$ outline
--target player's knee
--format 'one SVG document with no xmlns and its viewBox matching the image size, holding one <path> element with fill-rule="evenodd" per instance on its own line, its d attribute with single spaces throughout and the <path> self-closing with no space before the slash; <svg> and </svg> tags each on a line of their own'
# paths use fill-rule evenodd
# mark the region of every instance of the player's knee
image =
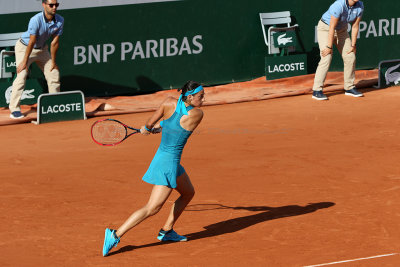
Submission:
<svg viewBox="0 0 400 267">
<path fill-rule="evenodd" d="M 28 72 L 25 70 L 21 71 L 21 72 L 17 74 L 17 78 L 14 80 L 17 82 L 25 82 L 28 76 Z"/>
<path fill-rule="evenodd" d="M 59 74 L 49 74 L 45 75 L 45 76 L 47 83 L 51 85 L 56 84 L 60 84 L 60 78 Z"/>
<path fill-rule="evenodd" d="M 348 64 L 353 64 L 355 62 L 356 58 L 355 54 L 353 53 L 349 53 L 351 54 L 347 54 L 343 57 L 343 61 Z"/>
<path fill-rule="evenodd" d="M 332 59 L 332 55 L 330 54 L 328 55 L 324 56 L 326 57 L 321 57 L 321 59 L 318 65 L 322 67 L 327 67 L 327 66 L 329 67 L 331 63 Z"/>
<path fill-rule="evenodd" d="M 160 211 L 162 206 L 160 205 L 147 205 L 145 208 L 146 212 L 148 216 L 152 216 L 156 214 Z"/>
</svg>

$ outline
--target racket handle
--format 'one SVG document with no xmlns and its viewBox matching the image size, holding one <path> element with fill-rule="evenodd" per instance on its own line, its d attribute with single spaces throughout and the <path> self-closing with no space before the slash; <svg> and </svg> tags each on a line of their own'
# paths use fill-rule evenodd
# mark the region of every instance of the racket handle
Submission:
<svg viewBox="0 0 400 267">
<path fill-rule="evenodd" d="M 155 133 L 161 133 L 162 132 L 162 128 L 160 127 L 158 128 L 156 128 L 152 129 L 152 133 L 154 134 Z"/>
</svg>

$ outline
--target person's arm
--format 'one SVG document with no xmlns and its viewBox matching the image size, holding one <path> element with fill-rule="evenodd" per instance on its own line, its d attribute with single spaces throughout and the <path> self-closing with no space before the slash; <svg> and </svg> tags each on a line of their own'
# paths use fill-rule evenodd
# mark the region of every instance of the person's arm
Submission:
<svg viewBox="0 0 400 267">
<path fill-rule="evenodd" d="M 17 67 L 17 73 L 19 73 L 25 69 L 26 69 L 27 63 L 30 55 L 33 49 L 36 42 L 36 35 L 30 35 L 29 43 L 28 43 L 23 60 L 21 62 Z"/>
<path fill-rule="evenodd" d="M 328 55 L 333 53 L 333 44 L 335 29 L 338 23 L 339 20 L 340 19 L 333 16 L 331 16 L 329 28 L 328 38 L 328 42 L 324 50 L 321 51 L 321 55 L 324 57 Z"/>
<path fill-rule="evenodd" d="M 359 27 L 361 19 L 361 17 L 357 17 L 357 18 L 353 24 L 352 27 L 352 31 L 351 36 L 352 34 L 351 42 L 352 40 L 351 49 L 346 53 L 348 54 L 352 52 L 355 54 L 356 52 L 356 45 L 359 31 Z"/>
<path fill-rule="evenodd" d="M 177 100 L 170 97 L 164 100 L 164 101 L 159 107 L 147 121 L 146 124 L 141 127 L 141 134 L 145 135 L 149 135 L 151 133 L 159 133 L 160 131 L 160 127 L 159 123 L 157 123 L 164 115 L 165 110 L 168 105 L 171 105 L 173 99 L 175 101 Z M 146 130 L 146 128 L 150 130 L 151 131 Z"/>
<path fill-rule="evenodd" d="M 59 46 L 59 35 L 56 35 L 53 39 L 51 43 L 50 54 L 51 52 L 52 64 L 50 70 L 51 72 L 53 69 L 57 69 L 58 71 L 58 67 L 56 63 L 56 56 Z"/>
</svg>

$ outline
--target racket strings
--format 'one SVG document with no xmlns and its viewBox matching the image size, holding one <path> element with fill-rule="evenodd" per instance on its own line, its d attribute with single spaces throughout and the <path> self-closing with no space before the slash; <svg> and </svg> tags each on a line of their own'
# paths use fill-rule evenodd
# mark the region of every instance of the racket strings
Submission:
<svg viewBox="0 0 400 267">
<path fill-rule="evenodd" d="M 99 143 L 104 144 L 114 144 L 119 142 L 123 140 L 126 136 L 126 128 L 121 124 L 115 121 L 108 120 L 104 120 L 99 122 L 94 125 L 93 126 L 92 131 L 92 135 L 95 140 Z"/>
</svg>

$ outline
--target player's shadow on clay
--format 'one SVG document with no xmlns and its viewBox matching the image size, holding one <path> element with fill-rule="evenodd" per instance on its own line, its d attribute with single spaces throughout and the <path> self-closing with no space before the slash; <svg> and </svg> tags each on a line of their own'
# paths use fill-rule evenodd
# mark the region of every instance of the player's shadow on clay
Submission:
<svg viewBox="0 0 400 267">
<path fill-rule="evenodd" d="M 244 210 L 258 212 L 258 213 L 246 216 L 231 219 L 205 226 L 204 230 L 188 234 L 184 234 L 188 239 L 189 241 L 217 236 L 238 231 L 259 223 L 281 218 L 302 215 L 314 212 L 320 209 L 328 208 L 336 204 L 332 202 L 321 202 L 317 203 L 311 203 L 305 206 L 293 205 L 278 207 L 259 206 L 241 207 L 231 207 L 219 204 L 205 204 L 189 205 L 185 211 L 188 212 L 202 211 L 222 209 Z M 135 249 L 170 244 L 172 242 L 155 242 L 153 243 L 137 246 L 130 245 L 122 247 L 118 250 L 109 254 L 109 256 L 116 254 L 130 251 Z"/>
<path fill-rule="evenodd" d="M 236 210 L 261 211 L 261 213 L 235 218 L 205 226 L 205 230 L 189 234 L 186 235 L 189 240 L 193 240 L 210 237 L 236 232 L 256 224 L 267 221 L 281 218 L 301 215 L 314 212 L 320 209 L 331 207 L 336 204 L 329 202 L 321 202 L 319 203 L 311 203 L 305 206 L 293 205 L 278 207 L 257 206 L 249 207 L 226 207 L 222 206 L 215 209 L 223 209 L 228 208 Z"/>
</svg>

